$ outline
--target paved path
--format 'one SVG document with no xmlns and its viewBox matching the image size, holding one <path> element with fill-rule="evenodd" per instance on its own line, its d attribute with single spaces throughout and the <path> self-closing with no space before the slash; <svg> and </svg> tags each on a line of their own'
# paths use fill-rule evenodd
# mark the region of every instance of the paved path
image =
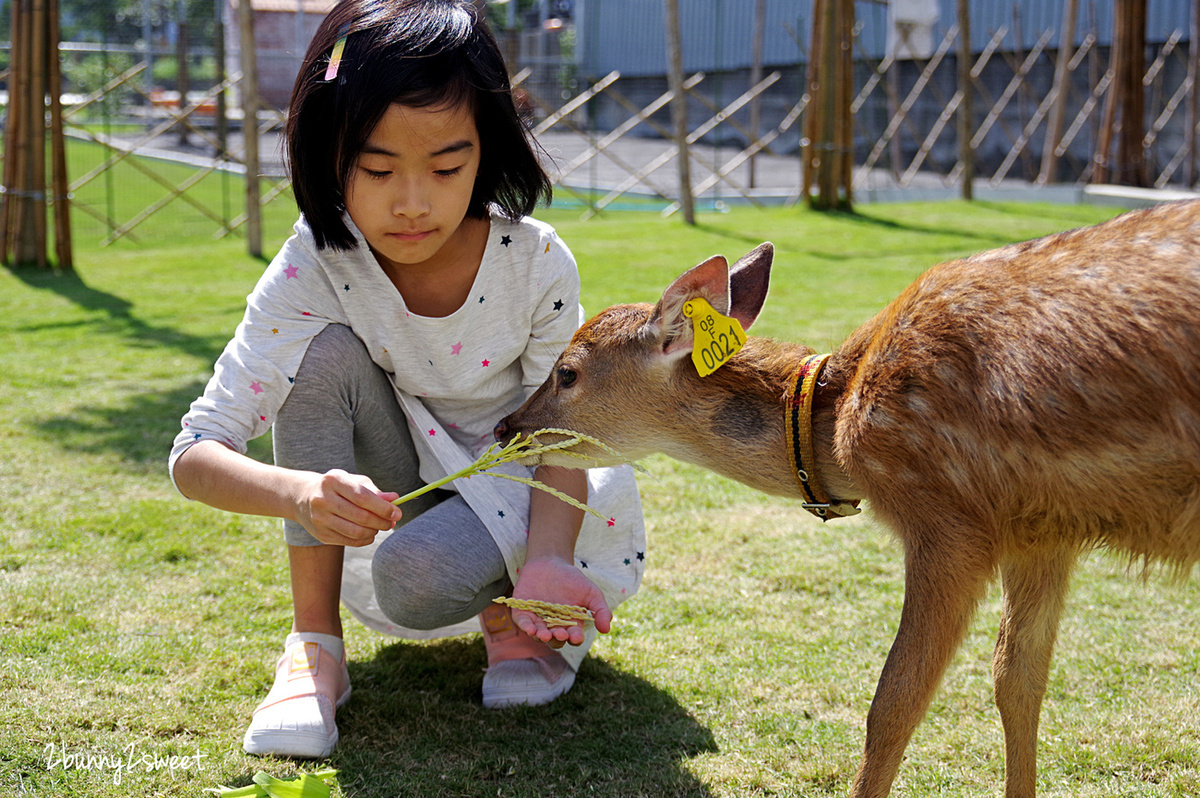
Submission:
<svg viewBox="0 0 1200 798">
<path fill-rule="evenodd" d="M 623 136 L 608 149 L 572 168 L 572 164 L 594 145 L 594 140 L 568 131 L 546 133 L 538 140 L 549 159 L 546 166 L 559 185 L 555 200 L 564 204 L 582 204 L 581 195 L 591 194 L 593 202 L 621 186 L 627 193 L 609 201 L 609 208 L 666 208 L 678 193 L 678 171 L 671 144 L 663 139 Z M 756 201 L 765 204 L 793 203 L 799 200 L 802 180 L 800 160 L 795 154 L 782 156 L 759 153 L 755 158 L 755 178 L 751 189 L 750 163 L 742 163 L 712 187 L 697 193 L 697 206 L 705 208 Z M 856 170 L 854 192 L 855 202 L 953 198 L 960 194 L 959 186 L 947 182 L 941 174 L 919 172 L 906 186 L 900 187 L 889 171 L 877 169 L 864 176 Z M 976 181 L 976 197 L 983 199 L 1012 199 L 1060 202 L 1105 201 L 1133 204 L 1170 198 L 1156 191 L 1152 200 L 1124 195 L 1109 197 L 1091 187 L 1068 185 L 1040 187 L 1018 180 L 1005 180 L 995 187 L 984 179 Z M 193 134 L 190 145 L 180 146 L 177 133 L 166 133 L 138 149 L 143 156 L 206 168 L 213 164 L 213 148 Z M 696 189 L 739 154 L 739 147 L 693 146 L 691 182 Z M 260 140 L 261 173 L 275 178 L 284 176 L 280 133 L 271 131 Z M 140 139 L 138 135 L 112 136 L 113 145 L 126 148 Z M 242 144 L 240 130 L 229 134 L 228 145 L 232 152 L 241 152 Z M 659 165 L 639 180 L 631 180 L 632 173 L 649 169 L 655 162 Z M 224 167 L 235 173 L 243 172 L 239 164 Z"/>
</svg>

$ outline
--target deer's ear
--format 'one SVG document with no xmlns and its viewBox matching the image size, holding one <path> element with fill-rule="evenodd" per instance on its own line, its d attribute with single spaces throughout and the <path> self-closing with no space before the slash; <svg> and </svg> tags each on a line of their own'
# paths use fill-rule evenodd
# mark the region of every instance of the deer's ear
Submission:
<svg viewBox="0 0 1200 798">
<path fill-rule="evenodd" d="M 740 322 L 744 330 L 749 330 L 763 307 L 768 292 L 770 271 L 773 259 L 773 245 L 767 242 L 760 245 L 735 263 L 729 271 L 730 301 L 729 314 Z"/>
<path fill-rule="evenodd" d="M 715 309 L 723 313 L 728 312 L 730 287 L 728 260 L 721 256 L 714 256 L 684 273 L 666 289 L 654 313 L 653 319 L 658 325 L 664 353 L 690 352 L 694 339 L 691 321 L 683 313 L 683 305 L 693 298 L 702 297 Z"/>
</svg>

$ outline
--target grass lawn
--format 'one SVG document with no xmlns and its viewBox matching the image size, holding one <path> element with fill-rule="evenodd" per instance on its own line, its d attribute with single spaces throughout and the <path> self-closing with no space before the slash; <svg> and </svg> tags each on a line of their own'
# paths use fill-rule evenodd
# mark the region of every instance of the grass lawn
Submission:
<svg viewBox="0 0 1200 798">
<path fill-rule="evenodd" d="M 239 746 L 250 712 L 270 686 L 271 668 L 290 620 L 285 561 L 277 521 L 222 513 L 179 498 L 165 474 L 165 454 L 187 404 L 200 392 L 264 264 L 244 255 L 240 242 L 190 238 L 159 245 L 78 246 L 76 276 L 0 270 L 0 689 L 0 796 L 197 796 L 216 784 L 245 785 L 259 768 L 281 778 L 295 773 L 295 763 L 246 757 Z M 903 577 L 899 548 L 868 516 L 821 525 L 789 501 L 769 498 L 695 468 L 655 457 L 642 484 L 650 541 L 645 582 L 583 666 L 574 691 L 549 707 L 493 712 L 478 703 L 484 650 L 478 635 L 426 643 L 395 641 L 346 623 L 354 696 L 339 714 L 342 742 L 327 764 L 341 771 L 335 796 L 817 796 L 846 794 L 860 754 L 867 708 L 898 620 Z M 736 257 L 764 239 L 778 246 L 772 293 L 754 332 L 830 348 L 933 262 L 1112 216 L 1109 208 L 950 202 L 861 207 L 861 215 L 815 215 L 794 208 L 704 215 L 694 230 L 652 214 L 615 214 L 581 223 L 575 213 L 547 211 L 580 261 L 589 313 L 617 301 L 653 301 L 673 276 L 713 252 Z M 1048 796 L 1182 796 L 1200 793 L 1200 584 L 1142 584 L 1127 578 L 1122 562 L 1096 554 L 1081 566 L 1063 625 L 1040 737 L 1040 790 Z M 900 795 L 993 796 L 1002 791 L 1002 735 L 991 697 L 989 667 L 999 596 L 994 588 L 907 754 L 895 792 Z M 268 251 L 281 242 L 291 220 L 272 215 Z M 268 458 L 269 441 L 258 440 L 251 453 Z"/>
</svg>

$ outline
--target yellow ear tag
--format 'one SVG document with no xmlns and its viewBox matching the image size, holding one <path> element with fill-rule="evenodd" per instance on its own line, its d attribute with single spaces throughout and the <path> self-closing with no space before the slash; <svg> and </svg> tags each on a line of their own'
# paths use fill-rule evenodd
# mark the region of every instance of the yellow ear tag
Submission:
<svg viewBox="0 0 1200 798">
<path fill-rule="evenodd" d="M 694 339 L 692 360 L 700 376 L 707 377 L 723 365 L 744 346 L 746 338 L 744 331 L 738 319 L 725 316 L 716 311 L 705 299 L 698 297 L 684 304 L 683 309 L 684 315 L 693 319 Z"/>
</svg>

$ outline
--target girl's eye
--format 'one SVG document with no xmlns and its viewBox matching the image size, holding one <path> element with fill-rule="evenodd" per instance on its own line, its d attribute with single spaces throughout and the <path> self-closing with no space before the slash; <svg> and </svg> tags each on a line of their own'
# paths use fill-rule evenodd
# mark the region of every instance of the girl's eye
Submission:
<svg viewBox="0 0 1200 798">
<path fill-rule="evenodd" d="M 456 175 L 462 171 L 462 167 L 454 167 L 456 168 L 442 170 L 438 170 L 435 172 L 438 176 L 445 177 L 451 177 Z"/>
<path fill-rule="evenodd" d="M 364 167 L 363 170 L 369 178 L 378 180 L 386 177 L 391 173 L 388 171 L 381 171 L 368 169 Z"/>
</svg>

